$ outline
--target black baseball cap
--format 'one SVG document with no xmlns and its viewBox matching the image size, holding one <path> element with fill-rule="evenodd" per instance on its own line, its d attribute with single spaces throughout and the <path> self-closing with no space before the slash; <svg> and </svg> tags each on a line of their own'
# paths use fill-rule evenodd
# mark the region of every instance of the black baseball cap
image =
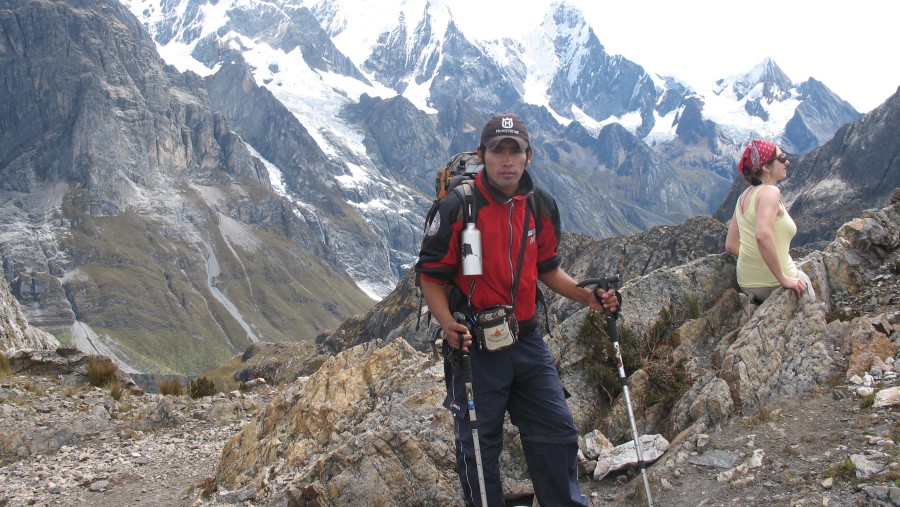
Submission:
<svg viewBox="0 0 900 507">
<path fill-rule="evenodd" d="M 522 151 L 527 150 L 530 144 L 528 130 L 522 118 L 513 113 L 503 113 L 492 116 L 482 130 L 481 139 L 481 144 L 485 146 L 489 149 L 493 149 L 504 139 L 512 139 L 516 141 Z"/>
</svg>

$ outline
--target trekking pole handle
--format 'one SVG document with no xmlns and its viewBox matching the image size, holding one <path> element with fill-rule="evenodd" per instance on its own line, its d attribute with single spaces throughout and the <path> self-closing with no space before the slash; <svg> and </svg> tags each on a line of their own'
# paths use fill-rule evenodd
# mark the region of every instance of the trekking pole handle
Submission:
<svg viewBox="0 0 900 507">
<path fill-rule="evenodd" d="M 618 289 L 620 280 L 620 276 L 617 272 L 616 274 L 604 277 L 592 278 L 582 281 L 577 284 L 578 287 L 589 287 L 593 286 L 592 292 L 596 300 L 602 305 L 603 303 L 602 298 L 599 296 L 598 291 L 601 287 L 605 292 L 611 289 Z M 604 307 L 604 313 L 607 318 L 614 318 L 618 316 L 618 311 L 614 313 Z"/>
<path fill-rule="evenodd" d="M 461 352 L 461 368 L 463 376 L 464 382 L 467 388 L 472 385 L 473 379 L 470 356 L 465 352 Z M 470 405 L 474 405 L 473 400 L 469 399 L 468 401 Z M 470 409 L 475 407 L 469 406 Z"/>
<path fill-rule="evenodd" d="M 456 322 L 463 324 L 468 330 L 471 335 L 473 324 L 463 313 L 459 312 L 453 312 L 452 316 Z M 463 333 L 456 333 L 459 335 L 460 343 L 461 345 L 463 337 Z"/>
</svg>

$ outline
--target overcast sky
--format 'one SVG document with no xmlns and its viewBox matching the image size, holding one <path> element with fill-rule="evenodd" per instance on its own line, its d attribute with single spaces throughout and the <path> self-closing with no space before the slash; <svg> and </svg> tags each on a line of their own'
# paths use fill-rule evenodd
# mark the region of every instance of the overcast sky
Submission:
<svg viewBox="0 0 900 507">
<path fill-rule="evenodd" d="M 744 73 L 770 56 L 795 84 L 814 76 L 864 114 L 880 104 L 900 88 L 900 30 L 897 26 L 898 9 L 892 0 L 860 0 L 838 3 L 803 0 L 762 0 L 742 2 L 699 0 L 676 2 L 661 0 L 567 0 L 581 9 L 608 53 L 622 56 L 644 67 L 646 71 L 670 74 L 698 87 L 709 84 L 719 78 Z M 537 25 L 546 13 L 553 0 L 530 0 L 527 9 L 512 6 L 521 4 L 483 0 L 447 0 L 477 14 L 460 23 L 471 22 L 485 23 L 498 33 L 512 34 Z"/>
</svg>

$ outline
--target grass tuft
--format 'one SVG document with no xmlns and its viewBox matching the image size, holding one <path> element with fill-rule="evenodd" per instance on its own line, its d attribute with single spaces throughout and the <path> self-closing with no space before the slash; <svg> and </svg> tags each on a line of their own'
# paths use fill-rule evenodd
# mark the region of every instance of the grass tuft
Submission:
<svg viewBox="0 0 900 507">
<path fill-rule="evenodd" d="M 841 462 L 834 464 L 825 472 L 825 476 L 848 481 L 856 481 L 856 466 L 849 458 Z"/>
<path fill-rule="evenodd" d="M 38 397 L 45 397 L 47 394 L 45 390 L 41 386 L 37 384 L 28 383 L 24 385 L 24 389 Z"/>
<path fill-rule="evenodd" d="M 700 299 L 698 295 L 694 294 L 690 294 L 685 296 L 685 301 L 687 308 L 687 315 L 689 319 L 696 319 L 700 317 L 701 311 Z"/>
<path fill-rule="evenodd" d="M 100 387 L 106 385 L 115 378 L 118 368 L 108 357 L 92 355 L 88 357 L 87 368 L 87 375 L 90 386 Z"/>
<path fill-rule="evenodd" d="M 183 387 L 178 379 L 165 379 L 160 381 L 157 385 L 160 394 L 164 395 L 181 396 L 183 393 Z"/>
<path fill-rule="evenodd" d="M 869 408 L 873 406 L 876 397 L 875 393 L 863 396 L 860 400 L 860 408 L 863 409 Z"/>
<path fill-rule="evenodd" d="M 8 358 L 4 352 L 0 352 L 0 376 L 7 376 L 11 374 L 12 370 L 10 362 Z"/>
<path fill-rule="evenodd" d="M 106 384 L 109 390 L 109 394 L 114 400 L 119 401 L 123 398 L 126 391 L 124 387 L 120 381 L 116 378 Z"/>
</svg>

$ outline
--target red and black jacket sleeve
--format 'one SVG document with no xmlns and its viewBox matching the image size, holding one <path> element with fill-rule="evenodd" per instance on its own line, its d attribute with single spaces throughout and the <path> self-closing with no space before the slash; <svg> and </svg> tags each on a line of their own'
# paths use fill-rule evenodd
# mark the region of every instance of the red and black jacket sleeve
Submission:
<svg viewBox="0 0 900 507">
<path fill-rule="evenodd" d="M 431 223 L 426 225 L 426 229 L 415 268 L 415 272 L 421 274 L 423 280 L 441 284 L 452 282 L 461 262 L 460 242 L 459 236 L 464 224 L 458 219 L 460 215 L 461 200 L 457 192 L 450 192 L 438 205 L 438 209 Z"/>
</svg>

